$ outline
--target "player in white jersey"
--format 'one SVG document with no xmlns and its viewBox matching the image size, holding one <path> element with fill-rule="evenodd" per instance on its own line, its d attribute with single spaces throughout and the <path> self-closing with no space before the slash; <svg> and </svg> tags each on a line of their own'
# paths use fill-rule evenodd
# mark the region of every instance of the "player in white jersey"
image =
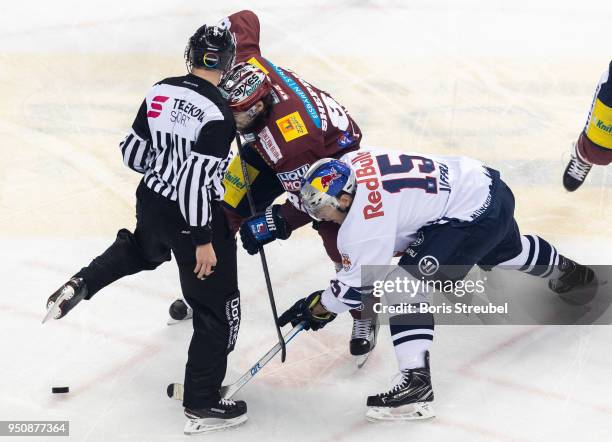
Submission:
<svg viewBox="0 0 612 442">
<path fill-rule="evenodd" d="M 590 299 L 577 297 L 575 288 L 596 283 L 593 270 L 561 255 L 546 241 L 536 236 L 521 235 L 514 219 L 514 197 L 497 172 L 470 158 L 434 156 L 392 151 L 362 150 L 343 155 L 340 160 L 322 159 L 311 166 L 302 181 L 301 195 L 304 206 L 313 218 L 331 221 L 341 224 L 338 236 L 338 248 L 343 257 L 344 267 L 326 290 L 318 291 L 299 301 L 279 318 L 280 324 L 306 322 L 306 327 L 316 330 L 322 327 L 339 313 L 355 308 L 364 308 L 373 288 L 363 282 L 362 265 L 388 265 L 395 254 L 401 254 L 400 264 L 417 278 L 429 277 L 436 280 L 455 281 L 463 279 L 475 264 L 487 269 L 499 265 L 512 266 L 533 275 L 549 279 L 549 287 L 569 302 L 587 303 Z M 435 415 L 431 406 L 433 398 L 429 366 L 429 349 L 434 333 L 434 319 L 432 313 L 400 313 L 389 318 L 391 335 L 402 378 L 390 391 L 368 397 L 367 418 L 375 420 L 422 419 Z"/>
</svg>

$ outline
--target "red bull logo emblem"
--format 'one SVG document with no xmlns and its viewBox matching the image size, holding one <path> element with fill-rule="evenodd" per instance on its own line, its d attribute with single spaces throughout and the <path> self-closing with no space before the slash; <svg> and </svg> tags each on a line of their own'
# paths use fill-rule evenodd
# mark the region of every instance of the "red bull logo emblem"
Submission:
<svg viewBox="0 0 612 442">
<path fill-rule="evenodd" d="M 328 174 L 315 178 L 310 184 L 319 191 L 326 192 L 328 188 L 332 185 L 335 180 L 341 177 L 341 176 L 333 167 Z"/>
</svg>

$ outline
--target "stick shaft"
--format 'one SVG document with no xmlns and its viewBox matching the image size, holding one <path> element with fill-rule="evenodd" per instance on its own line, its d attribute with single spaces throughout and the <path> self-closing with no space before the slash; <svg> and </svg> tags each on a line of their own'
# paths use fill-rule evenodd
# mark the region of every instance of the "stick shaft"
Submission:
<svg viewBox="0 0 612 442">
<path fill-rule="evenodd" d="M 222 386 L 220 390 L 221 397 L 228 399 L 232 397 L 260 371 L 281 349 L 280 343 L 276 343 L 273 347 L 252 366 L 236 381 L 230 385 Z M 169 384 L 167 388 L 167 393 L 170 398 L 182 401 L 184 397 L 184 386 L 180 383 Z M 284 335 L 284 341 L 287 343 L 291 341 L 298 333 L 304 329 L 304 323 L 300 323 Z"/>
<path fill-rule="evenodd" d="M 261 261 L 271 308 L 279 342 L 282 353 L 280 358 L 283 363 L 286 359 L 286 345 L 279 326 L 278 325 L 278 316 L 269 271 L 265 254 L 263 247 L 259 247 L 259 253 Z M 244 157 L 244 151 L 240 137 L 237 133 L 236 135 L 236 140 L 238 148 L 243 176 L 245 181 L 246 191 L 251 214 L 252 216 L 256 214 L 256 209 L 252 194 L 251 193 L 251 186 L 250 179 L 248 175 L 248 169 Z"/>
<path fill-rule="evenodd" d="M 221 396 L 228 399 L 230 398 L 256 375 L 282 348 L 281 348 L 280 342 L 273 347 L 261 358 L 246 372 L 235 382 L 227 386 L 222 387 L 220 390 Z M 283 342 L 289 343 L 299 332 L 303 330 L 303 323 L 300 323 L 283 336 Z"/>
</svg>

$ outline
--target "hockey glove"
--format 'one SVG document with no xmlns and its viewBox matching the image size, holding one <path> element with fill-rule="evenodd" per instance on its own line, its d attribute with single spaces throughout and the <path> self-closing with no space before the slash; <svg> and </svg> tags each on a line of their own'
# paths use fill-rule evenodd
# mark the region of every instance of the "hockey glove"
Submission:
<svg viewBox="0 0 612 442">
<path fill-rule="evenodd" d="M 253 216 L 244 221 L 240 228 L 240 235 L 244 249 L 251 255 L 258 253 L 260 247 L 277 239 L 288 239 L 292 230 L 281 213 L 281 205 L 271 205 L 264 212 Z"/>
<path fill-rule="evenodd" d="M 278 320 L 279 326 L 283 326 L 290 322 L 294 327 L 301 322 L 305 322 L 304 330 L 312 329 L 314 331 L 324 327 L 328 323 L 335 319 L 336 314 L 327 311 L 323 314 L 314 314 L 313 309 L 318 306 L 318 310 L 324 307 L 320 304 L 322 289 L 311 294 L 305 298 L 298 301 L 290 308 L 281 315 Z"/>
</svg>

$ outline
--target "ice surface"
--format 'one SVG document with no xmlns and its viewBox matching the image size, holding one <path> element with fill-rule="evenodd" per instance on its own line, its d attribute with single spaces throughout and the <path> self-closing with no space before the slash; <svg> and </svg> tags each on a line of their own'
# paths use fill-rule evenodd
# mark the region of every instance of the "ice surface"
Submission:
<svg viewBox="0 0 612 442">
<path fill-rule="evenodd" d="M 179 294 L 174 263 L 117 282 L 61 320 L 41 326 L 46 297 L 111 242 L 118 227 L 133 227 L 133 194 L 139 177 L 122 166 L 118 143 L 129 126 L 147 88 L 162 77 L 183 73 L 182 50 L 194 28 L 248 6 L 261 16 L 263 54 L 328 91 L 349 109 L 365 133 L 364 144 L 397 149 L 474 156 L 499 169 L 517 197 L 517 218 L 524 232 L 537 233 L 555 243 L 561 252 L 587 263 L 612 263 L 612 200 L 610 168 L 594 167 L 585 186 L 573 195 L 562 190 L 561 175 L 569 154 L 569 146 L 583 126 L 597 80 L 610 59 L 609 19 L 612 9 L 610 1 L 575 2 L 541 1 L 444 1 L 244 2 L 78 1 L 59 0 L 54 2 L 23 1 L 0 6 L 0 127 L 2 158 L 0 162 L 0 238 L 2 274 L 0 306 L 0 418 L 4 420 L 71 420 L 71 441 L 156 441 L 181 440 L 184 421 L 180 404 L 165 398 L 165 384 L 182 380 L 191 324 L 165 325 L 169 303 Z M 357 372 L 348 354 L 350 319 L 344 316 L 321 332 L 300 334 L 290 345 L 287 364 L 271 363 L 238 395 L 249 403 L 249 423 L 237 430 L 206 436 L 212 440 L 413 440 L 417 441 L 544 440 L 609 440 L 612 428 L 610 327 L 439 326 L 431 352 L 437 417 L 428 423 L 374 424 L 364 421 L 365 396 L 388 389 L 396 367 L 387 329 L 382 329 L 376 351 L 364 369 Z M 315 233 L 306 227 L 288 241 L 269 246 L 268 257 L 279 309 L 327 283 L 333 272 Z M 244 314 L 237 348 L 231 357 L 227 380 L 234 380 L 274 343 L 275 336 L 259 259 L 240 252 L 239 265 Z M 51 386 L 71 386 L 69 395 L 51 395 Z"/>
</svg>

